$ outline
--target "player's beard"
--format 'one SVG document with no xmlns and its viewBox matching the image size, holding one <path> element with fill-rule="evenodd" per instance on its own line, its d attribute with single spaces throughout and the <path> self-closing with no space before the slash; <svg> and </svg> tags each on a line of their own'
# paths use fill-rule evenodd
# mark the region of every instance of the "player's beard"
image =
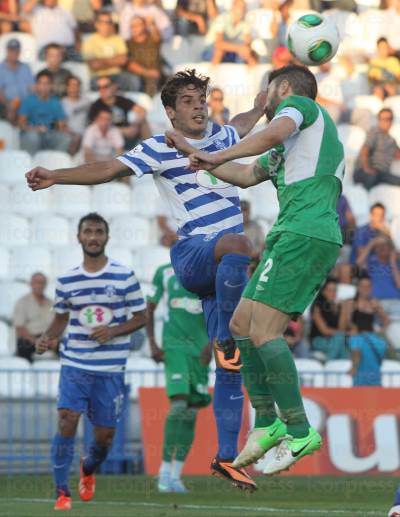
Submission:
<svg viewBox="0 0 400 517">
<path fill-rule="evenodd" d="M 105 248 L 105 246 L 103 246 L 94 251 L 89 250 L 91 249 L 85 248 L 83 249 L 84 253 L 88 256 L 92 258 L 96 258 L 104 254 Z"/>
<path fill-rule="evenodd" d="M 281 100 L 277 94 L 275 94 L 272 98 L 270 97 L 269 96 L 267 104 L 265 108 L 265 113 L 268 120 L 269 121 L 270 121 L 274 118 L 276 110 L 281 101 Z"/>
</svg>

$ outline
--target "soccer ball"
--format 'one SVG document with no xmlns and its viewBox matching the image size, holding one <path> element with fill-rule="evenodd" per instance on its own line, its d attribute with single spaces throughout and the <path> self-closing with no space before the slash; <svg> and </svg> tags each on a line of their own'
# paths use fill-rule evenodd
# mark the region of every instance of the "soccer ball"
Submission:
<svg viewBox="0 0 400 517">
<path fill-rule="evenodd" d="M 335 23 L 331 20 L 317 13 L 311 13 L 302 16 L 290 26 L 288 36 L 288 48 L 294 57 L 306 65 L 319 65 L 328 61 L 333 58 L 337 51 L 339 44 L 339 34 Z"/>
</svg>

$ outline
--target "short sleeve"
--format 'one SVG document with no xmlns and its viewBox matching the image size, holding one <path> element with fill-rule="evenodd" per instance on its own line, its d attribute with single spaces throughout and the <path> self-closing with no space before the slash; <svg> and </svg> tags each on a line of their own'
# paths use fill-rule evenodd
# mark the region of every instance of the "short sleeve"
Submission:
<svg viewBox="0 0 400 517">
<path fill-rule="evenodd" d="M 146 140 L 131 150 L 117 157 L 117 159 L 126 165 L 138 178 L 146 174 L 152 174 L 158 172 L 161 167 L 161 162 L 158 153 L 153 146 L 156 142 L 153 138 Z"/>
<path fill-rule="evenodd" d="M 122 149 L 124 146 L 124 140 L 120 131 L 117 127 L 115 127 L 111 129 L 111 139 L 113 146 L 117 149 Z"/>
<path fill-rule="evenodd" d="M 370 149 L 374 148 L 376 144 L 377 138 L 377 132 L 375 128 L 372 128 L 367 134 L 366 139 L 364 143 L 364 145 Z"/>
<path fill-rule="evenodd" d="M 26 324 L 26 320 L 24 306 L 23 299 L 19 299 L 21 300 L 18 300 L 14 308 L 13 317 L 13 323 L 15 327 L 19 326 L 23 326 Z"/>
<path fill-rule="evenodd" d="M 82 146 L 88 148 L 93 146 L 95 141 L 95 137 L 93 129 L 93 126 L 90 126 L 85 130 L 82 141 Z"/>
<path fill-rule="evenodd" d="M 349 347 L 351 351 L 356 350 L 361 350 L 362 348 L 362 343 L 363 337 L 360 335 L 356 335 L 354 336 L 350 336 L 349 343 Z"/>
<path fill-rule="evenodd" d="M 131 313 L 133 313 L 145 310 L 146 306 L 140 284 L 139 283 L 134 272 L 132 271 L 126 282 L 125 295 L 125 302 L 126 306 Z"/>
<path fill-rule="evenodd" d="M 240 141 L 240 137 L 235 127 L 230 125 L 226 125 L 224 126 L 227 132 L 228 132 L 230 145 L 231 146 L 239 142 Z"/>
<path fill-rule="evenodd" d="M 296 126 L 300 131 L 307 128 L 315 122 L 319 114 L 319 110 L 317 104 L 311 99 L 306 97 L 293 95 L 286 98 L 280 103 L 277 109 L 273 120 L 283 116 L 287 116 L 293 119 L 296 124 Z"/>
<path fill-rule="evenodd" d="M 68 298 L 68 294 L 65 290 L 60 280 L 58 279 L 56 284 L 55 297 L 55 301 L 53 305 L 53 311 L 59 314 L 64 314 L 70 312 L 70 303 Z"/>
<path fill-rule="evenodd" d="M 147 297 L 147 301 L 156 305 L 158 304 L 162 297 L 164 293 L 163 277 L 163 273 L 164 267 L 159 267 L 156 271 L 152 280 L 151 293 Z"/>
</svg>

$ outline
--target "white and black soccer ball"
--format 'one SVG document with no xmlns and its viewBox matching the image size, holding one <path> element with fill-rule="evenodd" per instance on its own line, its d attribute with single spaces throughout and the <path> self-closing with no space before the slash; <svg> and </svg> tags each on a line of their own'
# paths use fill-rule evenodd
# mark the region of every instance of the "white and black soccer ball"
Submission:
<svg viewBox="0 0 400 517">
<path fill-rule="evenodd" d="M 317 66 L 330 60 L 334 57 L 338 49 L 340 41 L 339 33 L 335 23 L 330 19 L 323 16 L 317 13 L 310 13 L 302 16 L 290 26 L 288 34 L 288 47 L 293 56 L 301 62 L 306 65 L 312 66 L 313 65 Z"/>
</svg>

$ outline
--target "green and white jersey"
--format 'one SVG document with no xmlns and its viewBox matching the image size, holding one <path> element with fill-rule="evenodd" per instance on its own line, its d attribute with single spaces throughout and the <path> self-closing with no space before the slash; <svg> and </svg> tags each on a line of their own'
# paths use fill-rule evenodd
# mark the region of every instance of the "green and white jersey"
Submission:
<svg viewBox="0 0 400 517">
<path fill-rule="evenodd" d="M 273 120 L 283 117 L 290 117 L 296 124 L 296 129 L 292 135 L 275 149 L 283 155 L 283 160 L 275 175 L 271 178 L 277 192 L 280 209 L 278 217 L 270 233 L 288 231 L 342 245 L 342 238 L 339 226 L 336 205 L 341 191 L 345 165 L 343 146 L 338 137 L 336 126 L 327 112 L 313 100 L 306 97 L 293 95 L 286 98 L 279 105 Z M 259 164 L 267 169 L 268 161 L 268 153 L 259 158 Z"/>
<path fill-rule="evenodd" d="M 193 355 L 199 355 L 201 351 L 208 343 L 208 337 L 205 324 L 201 301 L 196 295 L 183 288 L 179 282 L 170 263 L 157 268 L 153 278 L 151 295 L 147 296 L 147 301 L 151 303 L 158 304 L 164 296 L 166 307 L 166 314 L 163 327 L 162 346 L 165 349 L 169 347 L 184 346 Z"/>
</svg>

